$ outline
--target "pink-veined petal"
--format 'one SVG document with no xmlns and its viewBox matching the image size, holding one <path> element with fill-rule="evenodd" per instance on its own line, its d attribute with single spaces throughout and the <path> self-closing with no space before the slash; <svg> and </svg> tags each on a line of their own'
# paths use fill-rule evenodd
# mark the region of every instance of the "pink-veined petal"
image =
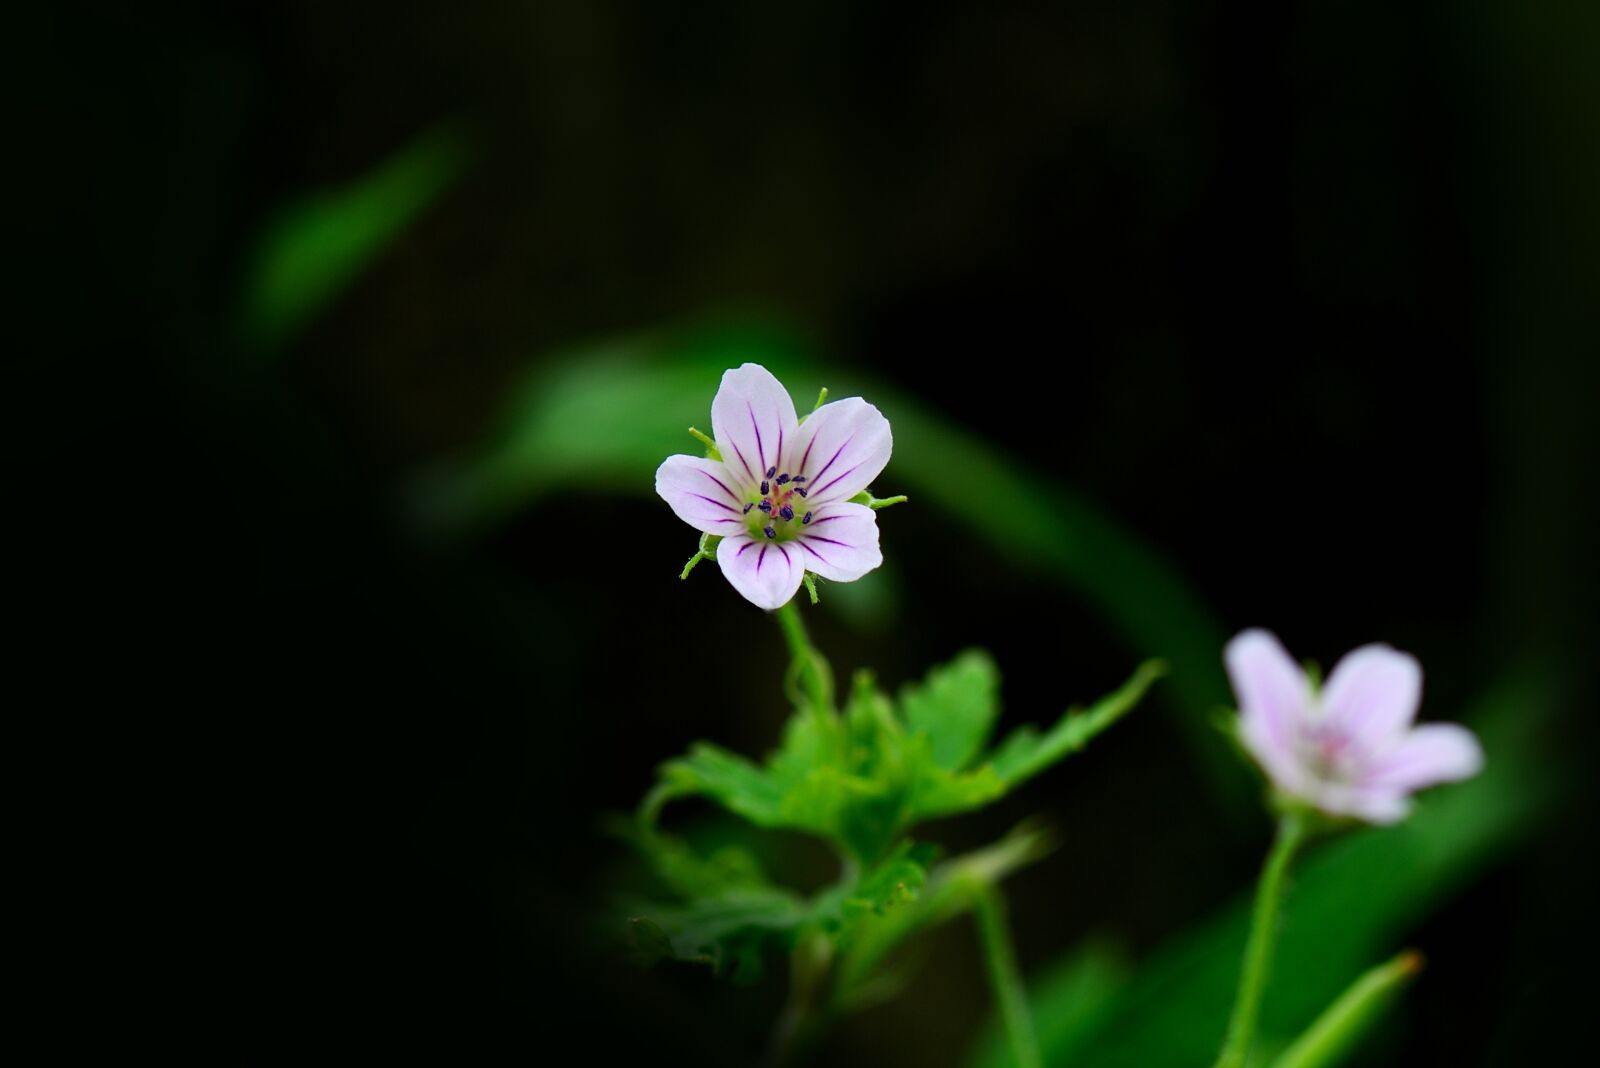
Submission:
<svg viewBox="0 0 1600 1068">
<path fill-rule="evenodd" d="M 655 485 L 656 491 L 680 519 L 703 532 L 722 535 L 737 533 L 745 529 L 742 513 L 744 503 L 737 492 L 738 486 L 721 462 L 681 454 L 668 457 L 657 470 Z"/>
<path fill-rule="evenodd" d="M 1389 747 L 1414 719 L 1421 697 L 1422 675 L 1420 666 L 1414 658 L 1383 644 L 1370 644 L 1354 650 L 1341 659 L 1329 676 L 1323 689 L 1321 701 L 1329 722 L 1362 748 L 1371 751 L 1381 751 Z"/>
<path fill-rule="evenodd" d="M 753 538 L 746 532 L 725 538 L 718 546 L 717 559 L 723 573 L 738 592 L 748 600 L 766 610 L 775 610 L 790 600 L 799 588 L 806 568 L 800 560 L 802 554 L 793 543 L 783 544 L 764 538 Z"/>
<path fill-rule="evenodd" d="M 1304 674 L 1273 634 L 1261 629 L 1249 629 L 1236 636 L 1225 649 L 1225 664 L 1241 710 L 1241 740 L 1280 786 L 1293 792 L 1300 779 L 1294 745 L 1298 725 L 1307 718 L 1308 684 Z"/>
<path fill-rule="evenodd" d="M 790 548 L 798 549 L 804 568 L 832 581 L 854 581 L 881 565 L 883 558 L 879 546 L 879 534 L 874 511 L 865 505 L 837 502 L 814 508 L 812 521 L 802 527 L 797 538 L 787 543 Z"/>
<path fill-rule="evenodd" d="M 725 463 L 745 484 L 753 487 L 762 480 L 767 470 L 779 466 L 785 452 L 794 450 L 798 423 L 793 402 L 785 388 L 765 367 L 748 362 L 738 368 L 725 371 L 711 407 L 714 437 Z"/>
<path fill-rule="evenodd" d="M 1476 774 L 1482 769 L 1484 761 L 1482 750 L 1475 736 L 1465 728 L 1455 724 L 1426 724 L 1410 730 L 1400 742 L 1374 760 L 1363 777 L 1363 783 L 1373 787 L 1408 792 L 1445 782 L 1463 780 Z"/>
<path fill-rule="evenodd" d="M 812 505 L 846 500 L 865 489 L 887 464 L 892 450 L 892 436 L 888 420 L 873 405 L 858 397 L 829 402 L 811 414 L 800 428 L 797 448 L 786 455 L 790 472 L 807 477 L 806 488 Z"/>
</svg>

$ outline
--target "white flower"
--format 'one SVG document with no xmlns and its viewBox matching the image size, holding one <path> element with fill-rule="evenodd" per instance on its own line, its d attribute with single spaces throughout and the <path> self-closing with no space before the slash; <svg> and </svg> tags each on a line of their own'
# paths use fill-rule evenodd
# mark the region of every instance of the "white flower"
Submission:
<svg viewBox="0 0 1600 1068">
<path fill-rule="evenodd" d="M 712 426 L 720 460 L 684 455 L 670 456 L 656 472 L 656 491 L 682 520 L 704 533 L 721 536 L 716 558 L 723 573 L 739 593 L 762 609 L 775 610 L 793 598 L 807 570 L 832 581 L 853 581 L 882 564 L 875 513 L 868 507 L 848 500 L 865 489 L 887 464 L 893 446 L 889 423 L 874 406 L 857 397 L 824 404 L 801 423 L 789 394 L 771 373 L 759 365 L 748 363 L 725 372 L 712 405 Z"/>
<path fill-rule="evenodd" d="M 1469 778 L 1481 769 L 1484 757 L 1473 733 L 1453 723 L 1412 726 L 1421 696 L 1422 671 L 1415 658 L 1378 643 L 1353 650 L 1338 663 L 1320 691 L 1271 633 L 1256 628 L 1242 633 L 1229 642 L 1224 658 L 1241 710 L 1240 738 L 1280 792 L 1330 814 L 1385 824 L 1399 821 L 1410 811 L 1409 794 L 1433 784 Z"/>
</svg>

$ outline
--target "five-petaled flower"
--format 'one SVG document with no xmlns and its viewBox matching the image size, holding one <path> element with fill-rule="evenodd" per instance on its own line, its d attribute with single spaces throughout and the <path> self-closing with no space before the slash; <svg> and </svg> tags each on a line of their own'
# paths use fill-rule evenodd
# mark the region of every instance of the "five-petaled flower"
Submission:
<svg viewBox="0 0 1600 1068">
<path fill-rule="evenodd" d="M 882 564 L 875 513 L 866 505 L 849 502 L 881 472 L 890 457 L 892 441 L 889 423 L 875 407 L 858 397 L 822 404 L 801 423 L 789 394 L 773 375 L 760 365 L 748 363 L 725 372 L 712 404 L 713 432 L 720 460 L 683 455 L 670 456 L 656 472 L 656 491 L 682 520 L 701 531 L 721 537 L 716 556 L 722 572 L 739 593 L 764 610 L 778 609 L 795 595 L 807 570 L 832 581 L 853 581 Z"/>
<path fill-rule="evenodd" d="M 1477 740 L 1466 728 L 1452 724 L 1412 725 L 1421 696 L 1422 669 L 1414 658 L 1383 644 L 1366 645 L 1349 653 L 1336 666 L 1320 690 L 1270 633 L 1254 628 L 1238 635 L 1228 644 L 1224 658 L 1240 706 L 1240 739 L 1281 793 L 1331 815 L 1355 817 L 1376 824 L 1396 823 L 1410 811 L 1409 794 L 1430 785 L 1469 778 L 1480 770 L 1484 759 Z"/>
</svg>

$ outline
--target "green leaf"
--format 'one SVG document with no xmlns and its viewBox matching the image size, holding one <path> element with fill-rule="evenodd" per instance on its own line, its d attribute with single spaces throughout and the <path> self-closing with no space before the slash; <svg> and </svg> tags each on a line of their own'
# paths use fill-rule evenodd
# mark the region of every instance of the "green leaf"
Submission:
<svg viewBox="0 0 1600 1068">
<path fill-rule="evenodd" d="M 659 768 L 660 785 L 647 800 L 641 814 L 647 824 L 653 825 L 661 804 L 668 798 L 694 795 L 708 797 L 759 826 L 774 827 L 783 826 L 783 790 L 768 771 L 740 756 L 709 743 L 697 743 L 687 756 L 667 762 Z"/>
<path fill-rule="evenodd" d="M 670 959 L 709 964 L 718 975 L 727 974 L 737 982 L 754 982 L 760 975 L 764 953 L 790 945 L 798 928 L 810 917 L 804 901 L 786 891 L 769 887 L 736 889 L 678 906 L 650 906 L 629 921 L 636 955 L 644 961 Z"/>
<path fill-rule="evenodd" d="M 1165 665 L 1159 661 L 1147 661 L 1138 668 L 1132 678 L 1119 689 L 1083 712 L 1070 711 L 1042 736 L 1028 726 L 1015 731 L 1000 744 L 990 759 L 996 774 L 1008 791 L 1072 753 L 1082 749 L 1093 738 L 1112 725 L 1135 706 L 1152 683 L 1165 673 Z"/>
<path fill-rule="evenodd" d="M 928 866 L 936 853 L 935 847 L 926 843 L 912 843 L 908 839 L 894 853 L 867 873 L 843 903 L 846 913 L 870 913 L 880 915 L 892 908 L 914 902 L 925 884 Z"/>
<path fill-rule="evenodd" d="M 918 822 L 982 808 L 1083 745 L 1126 713 L 1160 673 L 1159 664 L 1145 664 L 1123 688 L 1082 714 L 1069 714 L 1043 736 L 1028 728 L 1013 734 L 990 759 L 969 770 L 956 770 L 987 737 L 997 711 L 998 675 L 991 661 L 981 653 L 968 653 L 930 674 L 924 686 L 906 688 L 902 713 L 874 686 L 870 674 L 859 674 L 841 718 L 802 708 L 787 721 L 782 747 L 762 766 L 708 743 L 697 743 L 686 757 L 663 764 L 657 786 L 640 810 L 643 822 L 652 827 L 662 805 L 675 797 L 705 796 L 760 827 L 798 829 L 825 838 L 864 864 L 875 864 Z"/>
<path fill-rule="evenodd" d="M 1419 954 L 1409 950 L 1363 974 L 1273 1063 L 1273 1068 L 1331 1068 L 1343 1062 L 1421 968 L 1422 960 Z"/>
<path fill-rule="evenodd" d="M 256 247 L 242 295 L 240 326 L 244 338 L 259 350 L 277 350 L 289 342 L 458 177 L 469 155 L 460 133 L 452 127 L 438 127 L 425 132 L 364 177 L 346 187 L 318 192 L 283 209 L 269 224 Z"/>
<path fill-rule="evenodd" d="M 939 767 L 952 771 L 963 769 L 981 750 L 988 739 L 999 712 L 999 671 L 987 653 L 974 649 L 963 652 L 950 662 L 931 671 L 921 686 L 908 686 L 901 690 L 900 704 L 908 730 L 926 734 L 930 740 L 933 760 Z"/>
</svg>

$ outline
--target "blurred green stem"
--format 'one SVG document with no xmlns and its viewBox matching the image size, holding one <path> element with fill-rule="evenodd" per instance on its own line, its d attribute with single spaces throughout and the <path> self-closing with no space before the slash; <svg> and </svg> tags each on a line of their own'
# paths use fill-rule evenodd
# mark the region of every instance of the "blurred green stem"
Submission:
<svg viewBox="0 0 1600 1068">
<path fill-rule="evenodd" d="M 792 656 L 792 670 L 803 684 L 812 709 L 819 715 L 830 715 L 834 712 L 832 674 L 827 662 L 811 644 L 794 599 L 792 599 L 777 610 L 776 615 Z"/>
<path fill-rule="evenodd" d="M 990 978 L 1003 1021 L 1016 1068 L 1042 1068 L 1043 1062 L 1027 998 L 1012 946 L 1004 901 L 997 887 L 991 883 L 982 887 L 975 900 L 976 913 Z"/>
<path fill-rule="evenodd" d="M 1254 1036 L 1259 1006 L 1269 972 L 1286 872 L 1305 836 L 1306 824 L 1302 814 L 1291 812 L 1284 815 L 1280 821 L 1275 842 L 1265 864 L 1257 891 L 1250 934 L 1235 1003 L 1224 1046 L 1214 1068 L 1240 1068 L 1244 1065 Z"/>
</svg>

